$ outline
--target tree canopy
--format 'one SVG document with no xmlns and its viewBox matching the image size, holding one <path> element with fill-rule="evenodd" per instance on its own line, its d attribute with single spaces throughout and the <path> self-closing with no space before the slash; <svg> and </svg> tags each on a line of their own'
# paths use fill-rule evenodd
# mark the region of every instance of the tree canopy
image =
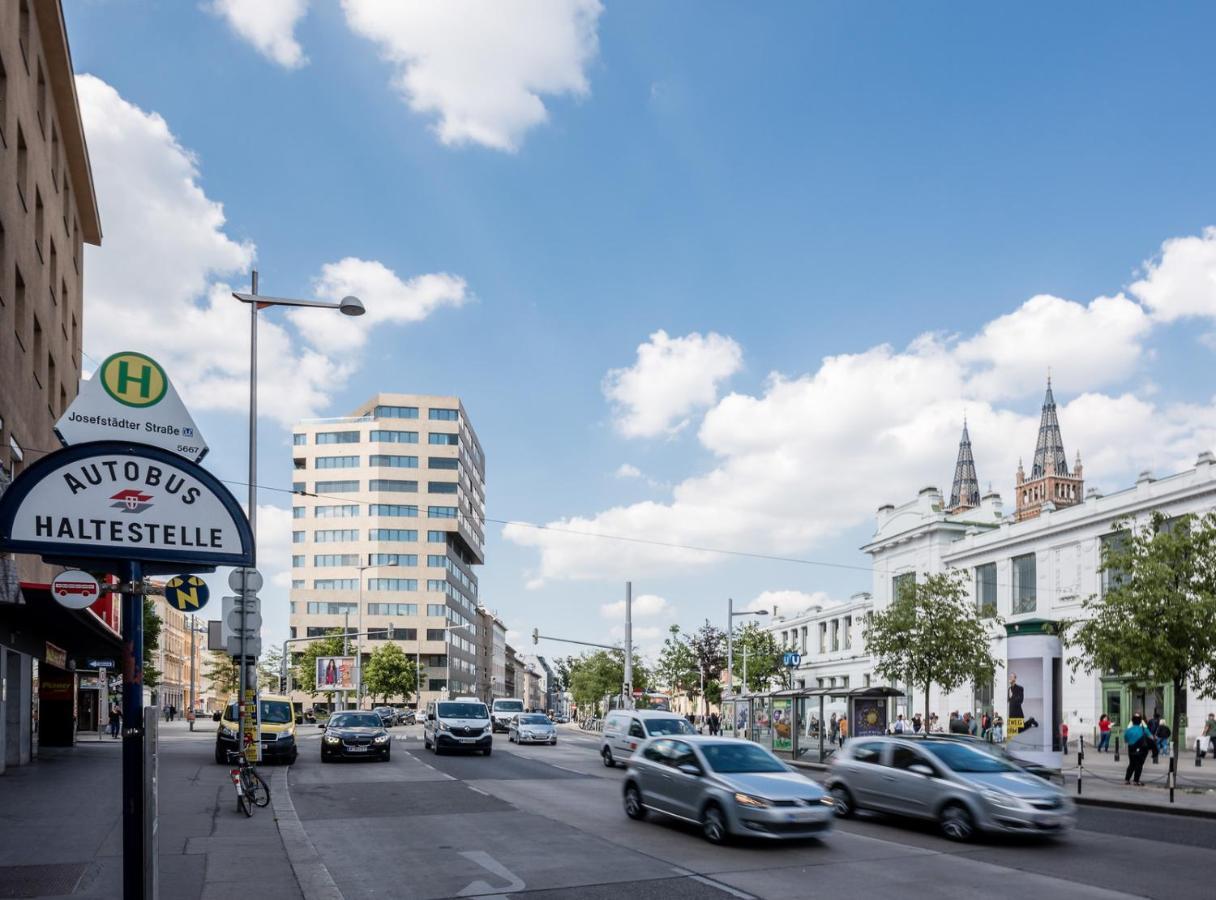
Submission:
<svg viewBox="0 0 1216 900">
<path fill-rule="evenodd" d="M 204 673 L 221 699 L 237 694 L 238 686 L 238 670 L 234 660 L 227 652 L 219 650 L 212 650 L 205 665 Z"/>
<path fill-rule="evenodd" d="M 314 696 L 318 693 L 316 682 L 316 658 L 321 657 L 343 655 L 343 638 L 341 629 L 335 628 L 328 637 L 307 642 L 293 669 L 293 680 L 296 687 Z M 332 692 L 325 696 L 332 698 Z"/>
<path fill-rule="evenodd" d="M 363 683 L 365 691 L 374 701 L 377 696 L 384 702 L 388 702 L 391 698 L 399 697 L 406 702 L 417 690 L 417 671 L 414 658 L 407 655 L 396 643 L 384 643 L 372 652 L 363 674 Z"/>
<path fill-rule="evenodd" d="M 782 686 L 787 686 L 788 674 L 782 664 L 782 652 L 772 632 L 764 629 L 754 622 L 750 622 L 736 629 L 733 639 L 734 664 L 741 683 L 743 679 L 744 657 L 746 653 L 746 689 L 750 692 L 762 692 L 770 689 L 774 680 L 779 680 Z"/>
<path fill-rule="evenodd" d="M 580 709 L 598 709 L 603 697 L 619 695 L 622 689 L 624 676 L 624 650 L 597 650 L 578 657 L 567 658 L 570 665 L 570 689 Z M 633 663 L 633 690 L 646 690 L 649 674 L 640 657 L 635 655 Z"/>
</svg>

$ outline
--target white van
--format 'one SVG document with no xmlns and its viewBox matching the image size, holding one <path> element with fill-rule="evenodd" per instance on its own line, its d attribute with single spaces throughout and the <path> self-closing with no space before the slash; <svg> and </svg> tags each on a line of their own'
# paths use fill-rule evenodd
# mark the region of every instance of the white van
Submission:
<svg viewBox="0 0 1216 900">
<path fill-rule="evenodd" d="M 653 710 L 612 710 L 605 719 L 602 734 L 600 753 L 605 766 L 612 767 L 618 764 L 624 765 L 638 745 L 647 738 L 659 735 L 695 734 L 696 732 L 686 719 L 672 712 Z"/>
<path fill-rule="evenodd" d="M 432 749 L 438 755 L 446 749 L 480 750 L 487 756 L 491 754 L 493 737 L 489 712 L 485 704 L 477 698 L 468 697 L 451 700 L 430 701 L 427 706 L 423 737 L 425 749 Z"/>
<path fill-rule="evenodd" d="M 491 712 L 493 722 L 492 727 L 494 732 L 501 732 L 505 733 L 509 731 L 511 722 L 514 716 L 525 711 L 522 699 L 500 698 L 493 700 Z"/>
</svg>

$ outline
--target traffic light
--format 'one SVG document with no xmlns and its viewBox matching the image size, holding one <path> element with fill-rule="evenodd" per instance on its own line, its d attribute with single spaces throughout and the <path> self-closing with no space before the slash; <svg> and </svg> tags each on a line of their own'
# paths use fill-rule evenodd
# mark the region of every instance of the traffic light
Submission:
<svg viewBox="0 0 1216 900">
<path fill-rule="evenodd" d="M 532 632 L 532 640 L 534 645 L 538 644 L 539 640 L 539 632 L 537 628 L 534 628 Z"/>
</svg>

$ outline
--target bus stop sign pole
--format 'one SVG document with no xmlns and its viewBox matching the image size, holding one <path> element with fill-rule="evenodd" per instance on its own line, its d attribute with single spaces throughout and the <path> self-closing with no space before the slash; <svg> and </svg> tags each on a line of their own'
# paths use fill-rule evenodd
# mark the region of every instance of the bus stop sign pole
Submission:
<svg viewBox="0 0 1216 900">
<path fill-rule="evenodd" d="M 142 565 L 132 560 L 125 565 L 121 612 L 123 648 L 122 653 L 123 676 L 122 693 L 123 728 L 122 757 L 123 900 L 139 900 L 154 895 L 145 892 L 147 874 L 155 869 L 155 860 L 147 859 L 151 849 L 146 839 L 145 822 L 145 768 L 150 762 L 144 758 L 143 661 L 143 618 Z"/>
</svg>

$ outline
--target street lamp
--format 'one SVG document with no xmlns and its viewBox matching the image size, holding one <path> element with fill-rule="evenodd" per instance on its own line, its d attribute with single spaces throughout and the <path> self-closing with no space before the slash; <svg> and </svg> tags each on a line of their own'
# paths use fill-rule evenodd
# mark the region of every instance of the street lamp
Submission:
<svg viewBox="0 0 1216 900">
<path fill-rule="evenodd" d="M 358 566 L 358 578 L 359 582 L 358 593 L 358 614 L 357 629 L 362 635 L 363 629 L 362 617 L 363 613 L 363 574 L 366 570 L 383 567 L 396 567 L 399 563 L 395 560 L 390 562 L 381 564 Z M 358 655 L 357 678 L 357 693 L 356 708 L 361 710 L 362 690 L 362 637 L 360 637 L 356 649 Z"/>
<path fill-rule="evenodd" d="M 347 316 L 362 316 L 366 310 L 358 298 L 349 295 L 336 303 L 325 301 L 269 297 L 258 295 L 258 272 L 254 269 L 251 274 L 251 293 L 233 292 L 233 298 L 250 305 L 250 389 L 248 467 L 248 520 L 253 538 L 251 568 L 256 565 L 257 451 L 257 314 L 259 309 L 274 306 L 305 307 L 336 309 Z M 241 657 L 239 665 L 239 681 L 238 710 L 240 732 L 244 734 L 245 696 L 249 679 L 246 649 L 246 607 L 242 604 L 241 621 Z M 242 596 L 247 596 L 247 592 L 242 591 Z"/>
<path fill-rule="evenodd" d="M 733 598 L 728 598 L 728 627 L 727 631 L 728 651 L 728 670 L 730 679 L 729 692 L 732 697 L 734 696 L 733 641 L 733 621 L 735 617 L 754 615 L 759 616 L 765 616 L 769 615 L 769 610 L 747 610 L 735 612 L 733 608 Z M 746 689 L 746 682 L 743 687 Z"/>
</svg>

